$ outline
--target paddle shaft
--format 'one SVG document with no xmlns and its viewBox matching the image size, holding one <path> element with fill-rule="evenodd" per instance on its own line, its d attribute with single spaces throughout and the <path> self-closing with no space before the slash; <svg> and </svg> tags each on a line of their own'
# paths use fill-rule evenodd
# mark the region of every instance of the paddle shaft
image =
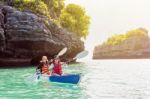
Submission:
<svg viewBox="0 0 150 99">
<path fill-rule="evenodd" d="M 82 58 L 88 55 L 88 51 L 83 51 L 79 53 L 72 59 L 65 62 L 68 63 L 72 61 L 77 59 Z"/>
</svg>

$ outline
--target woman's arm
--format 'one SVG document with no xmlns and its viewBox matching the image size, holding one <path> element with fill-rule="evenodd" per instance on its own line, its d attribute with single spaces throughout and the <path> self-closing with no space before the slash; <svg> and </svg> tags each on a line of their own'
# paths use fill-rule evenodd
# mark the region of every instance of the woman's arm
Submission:
<svg viewBox="0 0 150 99">
<path fill-rule="evenodd" d="M 39 65 L 37 65 L 36 70 L 36 71 L 41 70 L 42 66 L 42 65 L 41 61 Z"/>
</svg>

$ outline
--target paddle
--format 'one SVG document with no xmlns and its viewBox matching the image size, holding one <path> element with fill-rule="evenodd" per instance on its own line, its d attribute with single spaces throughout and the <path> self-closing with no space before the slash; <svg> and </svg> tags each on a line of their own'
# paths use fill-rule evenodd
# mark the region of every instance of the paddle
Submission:
<svg viewBox="0 0 150 99">
<path fill-rule="evenodd" d="M 56 56 L 57 57 L 59 57 L 65 54 L 67 50 L 67 47 L 63 48 Z"/>
<path fill-rule="evenodd" d="M 66 62 L 67 63 L 68 63 L 76 59 L 84 58 L 84 57 L 88 55 L 88 51 L 84 50 L 86 51 L 83 51 L 79 53 L 72 59 Z"/>
<path fill-rule="evenodd" d="M 83 58 L 88 55 L 88 51 L 84 50 L 86 51 L 83 51 L 76 55 L 73 59 L 73 60 Z"/>
</svg>

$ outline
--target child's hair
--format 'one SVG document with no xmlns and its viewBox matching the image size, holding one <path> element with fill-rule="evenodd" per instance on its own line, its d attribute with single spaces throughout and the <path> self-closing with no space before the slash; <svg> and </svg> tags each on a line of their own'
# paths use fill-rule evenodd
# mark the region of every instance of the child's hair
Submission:
<svg viewBox="0 0 150 99">
<path fill-rule="evenodd" d="M 60 63 L 60 61 L 59 57 L 55 57 L 53 61 L 54 64 L 56 59 L 57 61 L 58 59 L 58 63 Z"/>
</svg>

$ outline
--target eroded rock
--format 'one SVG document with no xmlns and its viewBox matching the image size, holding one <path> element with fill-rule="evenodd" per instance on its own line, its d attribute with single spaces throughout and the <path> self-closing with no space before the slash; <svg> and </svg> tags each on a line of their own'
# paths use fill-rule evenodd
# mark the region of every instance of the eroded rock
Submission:
<svg viewBox="0 0 150 99">
<path fill-rule="evenodd" d="M 65 47 L 69 48 L 68 49 L 67 53 L 61 58 L 65 59 L 69 59 L 72 58 L 78 53 L 84 50 L 84 43 L 73 33 L 71 33 L 62 28 L 58 26 L 50 20 L 43 16 L 36 15 L 30 12 L 21 12 L 9 6 L 2 6 L 1 4 L 0 9 L 1 7 L 0 16 L 0 66 L 9 66 L 30 65 L 31 62 L 35 64 L 39 61 L 42 55 L 46 55 L 50 58 L 57 54 L 59 51 Z"/>
</svg>

